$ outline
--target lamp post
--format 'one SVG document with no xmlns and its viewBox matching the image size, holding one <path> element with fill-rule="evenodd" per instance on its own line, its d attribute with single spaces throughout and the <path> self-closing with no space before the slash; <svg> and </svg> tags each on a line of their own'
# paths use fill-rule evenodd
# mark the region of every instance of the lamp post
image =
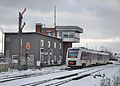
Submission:
<svg viewBox="0 0 120 86">
<path fill-rule="evenodd" d="M 0 29 L 2 33 L 2 45 L 1 50 L 1 54 L 3 54 L 3 30 L 0 26 Z"/>
</svg>

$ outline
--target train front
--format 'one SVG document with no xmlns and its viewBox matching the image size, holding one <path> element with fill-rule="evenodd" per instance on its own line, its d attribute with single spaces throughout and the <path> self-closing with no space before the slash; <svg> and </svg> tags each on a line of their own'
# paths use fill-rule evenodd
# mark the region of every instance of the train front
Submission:
<svg viewBox="0 0 120 86">
<path fill-rule="evenodd" d="M 76 67 L 78 64 L 78 60 L 80 56 L 79 55 L 79 49 L 77 48 L 78 49 L 74 48 L 69 48 L 67 52 L 66 59 L 66 65 L 69 67 Z"/>
</svg>

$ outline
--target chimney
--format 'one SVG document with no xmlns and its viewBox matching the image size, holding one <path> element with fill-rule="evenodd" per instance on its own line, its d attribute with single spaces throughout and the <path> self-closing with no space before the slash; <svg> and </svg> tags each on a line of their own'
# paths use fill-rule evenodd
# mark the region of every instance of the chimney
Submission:
<svg viewBox="0 0 120 86">
<path fill-rule="evenodd" d="M 42 33 L 42 24 L 40 23 L 36 23 L 36 32 L 38 33 Z"/>
</svg>

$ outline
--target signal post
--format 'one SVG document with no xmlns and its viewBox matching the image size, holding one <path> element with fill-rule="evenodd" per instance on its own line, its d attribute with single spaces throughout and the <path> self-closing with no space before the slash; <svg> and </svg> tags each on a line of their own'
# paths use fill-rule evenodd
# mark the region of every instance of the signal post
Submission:
<svg viewBox="0 0 120 86">
<path fill-rule="evenodd" d="M 22 11 L 24 12 L 19 12 L 19 26 L 18 30 L 20 31 L 18 31 L 19 37 L 19 51 L 18 64 L 19 65 L 18 68 L 20 71 L 22 69 L 23 61 L 22 62 L 23 56 L 22 51 L 23 53 L 22 48 L 22 31 L 25 25 L 25 22 L 22 24 L 23 15 L 26 10 L 26 8 Z"/>
</svg>

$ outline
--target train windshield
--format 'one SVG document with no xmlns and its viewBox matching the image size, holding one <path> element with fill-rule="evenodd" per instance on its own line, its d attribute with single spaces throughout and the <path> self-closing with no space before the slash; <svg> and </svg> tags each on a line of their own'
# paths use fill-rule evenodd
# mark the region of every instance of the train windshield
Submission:
<svg viewBox="0 0 120 86">
<path fill-rule="evenodd" d="M 69 49 L 68 54 L 68 58 L 77 58 L 79 50 L 80 49 Z"/>
</svg>

